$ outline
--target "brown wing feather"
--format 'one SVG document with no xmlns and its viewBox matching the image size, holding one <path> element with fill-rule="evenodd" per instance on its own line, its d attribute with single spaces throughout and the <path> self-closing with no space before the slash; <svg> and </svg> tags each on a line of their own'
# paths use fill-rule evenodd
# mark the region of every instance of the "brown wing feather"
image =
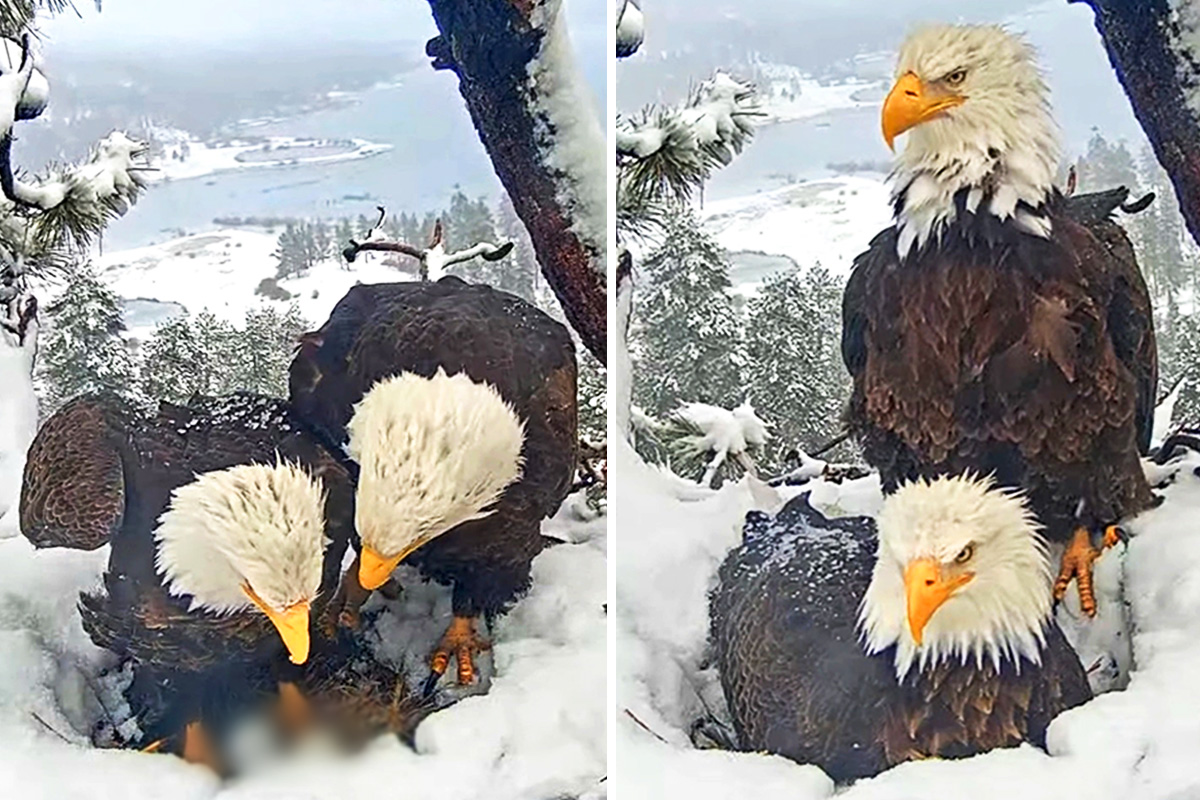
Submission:
<svg viewBox="0 0 1200 800">
<path fill-rule="evenodd" d="M 1066 537 L 1073 528 L 1082 501 L 1084 525 L 1108 524 L 1144 508 L 1152 500 L 1138 461 L 1138 444 L 1150 414 L 1156 372 L 1148 297 L 1124 233 L 1112 222 L 1081 221 L 1056 215 L 1050 241 L 1008 232 L 991 239 L 959 231 L 947 236 L 939 246 L 900 266 L 896 257 L 894 228 L 887 231 L 857 260 L 845 297 L 844 355 L 855 381 L 846 421 L 862 445 L 867 461 L 880 470 L 887 490 L 915 476 L 970 470 L 995 474 L 1002 484 L 1024 487 L 1051 537 Z"/>
<path fill-rule="evenodd" d="M 123 524 L 125 506 L 125 488 L 121 453 L 113 439 L 121 434 L 110 425 L 110 416 L 119 411 L 109 398 L 86 396 L 69 402 L 42 426 L 31 445 L 25 465 L 20 505 L 21 532 L 37 547 L 65 547 L 90 551 L 106 544 Z"/>
</svg>

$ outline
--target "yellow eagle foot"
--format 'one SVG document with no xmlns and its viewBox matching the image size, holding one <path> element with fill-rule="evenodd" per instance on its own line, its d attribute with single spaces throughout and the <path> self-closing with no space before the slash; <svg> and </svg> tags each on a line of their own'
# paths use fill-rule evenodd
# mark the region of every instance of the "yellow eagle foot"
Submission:
<svg viewBox="0 0 1200 800">
<path fill-rule="evenodd" d="M 465 616 L 455 615 L 431 656 L 431 671 L 424 688 L 425 694 L 430 695 L 439 678 L 447 671 L 451 657 L 457 662 L 457 680 L 459 685 L 468 685 L 475 681 L 474 657 L 490 648 L 490 643 L 478 634 L 475 628 L 475 618 Z"/>
<path fill-rule="evenodd" d="M 1076 528 L 1071 540 L 1062 556 L 1060 570 L 1053 589 L 1054 600 L 1061 602 L 1072 579 L 1076 580 L 1082 610 L 1089 617 L 1095 617 L 1097 605 L 1093 587 L 1093 565 L 1100 552 L 1092 546 L 1090 533 L 1085 527 Z M 1108 541 L 1108 531 L 1106 530 L 1104 541 Z"/>
</svg>

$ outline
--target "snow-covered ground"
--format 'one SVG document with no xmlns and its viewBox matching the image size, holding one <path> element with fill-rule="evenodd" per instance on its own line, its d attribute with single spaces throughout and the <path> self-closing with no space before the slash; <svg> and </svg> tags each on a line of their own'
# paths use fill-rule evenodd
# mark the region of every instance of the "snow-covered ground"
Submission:
<svg viewBox="0 0 1200 800">
<path fill-rule="evenodd" d="M 179 305 L 192 314 L 207 309 L 217 317 L 240 325 L 247 310 L 271 303 L 282 309 L 296 302 L 305 319 L 314 324 L 322 323 L 338 300 L 355 284 L 414 280 L 416 275 L 383 265 L 382 258 L 370 253 L 359 257 L 353 265 L 329 259 L 313 267 L 304 275 L 279 281 L 279 285 L 296 297 L 289 300 L 270 300 L 254 293 L 261 280 L 276 276 L 278 234 L 254 229 L 232 228 L 191 235 L 150 246 L 107 253 L 93 261 L 101 279 L 123 298 L 155 300 Z M 159 320 L 126 319 L 130 335 L 145 339 Z"/>
<path fill-rule="evenodd" d="M 0 530 L 0 766 L 0 796 L 33 800 L 42 798 L 104 800 L 220 798 L 224 800 L 359 800 L 377 795 L 485 800 L 544 800 L 605 797 L 606 541 L 604 516 L 586 522 L 568 518 L 570 502 L 556 519 L 547 521 L 544 532 L 570 541 L 547 549 L 534 562 L 532 590 L 492 630 L 493 652 L 481 664 L 491 683 L 486 694 L 475 694 L 429 716 L 418 726 L 413 749 L 391 736 L 382 736 L 356 756 L 340 755 L 316 741 L 304 743 L 298 753 L 265 755 L 250 764 L 242 777 L 223 783 L 204 767 L 191 766 L 172 756 L 95 749 L 88 744 L 89 729 L 104 712 L 97 703 L 97 675 L 113 658 L 89 642 L 75 607 L 78 591 L 98 586 L 109 548 L 90 553 L 65 550 L 37 551 L 13 530 Z M 386 640 L 381 651 L 416 665 L 450 618 L 448 589 L 404 579 L 402 599 L 387 606 L 375 629 Z"/>
<path fill-rule="evenodd" d="M 1132 647 L 1132 667 L 1126 689 L 1105 693 L 1057 718 L 1049 732 L 1049 754 L 1030 746 L 990 752 L 967 760 L 909 762 L 837 793 L 846 800 L 946 797 L 1109 800 L 1186 800 L 1200 796 L 1200 696 L 1193 691 L 1200 672 L 1200 532 L 1194 521 L 1200 510 L 1200 454 L 1190 454 L 1178 464 L 1176 482 L 1165 489 L 1165 503 L 1130 522 L 1131 545 L 1108 552 L 1097 565 L 1096 583 L 1101 602 L 1097 623 L 1072 619 L 1072 603 L 1059 614 L 1060 622 L 1087 635 L 1082 662 L 1091 667 L 1100 651 L 1118 654 Z M 743 797 L 750 791 L 757 800 L 808 800 L 833 796 L 835 787 L 818 767 L 793 763 L 778 756 L 695 749 L 688 734 L 694 721 L 711 713 L 726 719 L 721 690 L 707 658 L 707 596 L 722 558 L 739 542 L 744 514 L 756 504 L 746 479 L 713 492 L 646 465 L 622 441 L 611 452 L 616 539 L 617 620 L 616 796 L 625 799 L 681 797 L 697 800 Z M 828 513 L 875 513 L 881 500 L 876 476 L 839 485 L 815 481 L 812 501 Z M 1102 687 L 1114 682 L 1100 668 L 1090 677 Z"/>
<path fill-rule="evenodd" d="M 793 66 L 760 62 L 754 65 L 758 76 L 758 89 L 762 104 L 762 124 L 801 120 L 838 110 L 877 106 L 881 104 L 886 88 L 880 82 L 854 79 L 830 83 L 825 83 Z"/>
<path fill-rule="evenodd" d="M 835 275 L 848 276 L 854 258 L 861 253 L 876 234 L 891 224 L 892 217 L 887 188 L 881 177 L 842 176 L 833 178 L 800 182 L 769 191 L 708 203 L 701 213 L 705 227 L 726 250 L 785 256 L 804 268 L 819 263 Z M 734 279 L 740 291 L 751 291 L 767 274 L 747 282 Z"/>
<path fill-rule="evenodd" d="M 152 134 L 165 150 L 165 155 L 154 160 L 151 165 L 156 171 L 149 173 L 150 180 L 181 180 L 201 177 L 229 171 L 327 163 L 368 158 L 391 149 L 391 144 L 370 142 L 362 139 L 332 140 L 278 136 L 252 141 L 211 145 L 179 129 L 156 128 Z"/>
</svg>

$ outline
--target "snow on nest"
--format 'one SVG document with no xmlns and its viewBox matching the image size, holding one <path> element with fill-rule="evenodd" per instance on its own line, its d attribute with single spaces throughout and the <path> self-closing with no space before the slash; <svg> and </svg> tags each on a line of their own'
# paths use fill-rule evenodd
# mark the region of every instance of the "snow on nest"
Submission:
<svg viewBox="0 0 1200 800">
<path fill-rule="evenodd" d="M 705 227 L 726 250 L 758 252 L 789 257 L 803 268 L 819 263 L 834 275 L 848 275 L 854 259 L 880 231 L 892 224 L 892 214 L 887 187 L 882 180 L 858 176 L 846 176 L 801 182 L 770 191 L 708 203 L 701 214 Z"/>
<path fill-rule="evenodd" d="M 113 657 L 92 646 L 82 629 L 75 605 L 78 591 L 96 586 L 108 556 L 108 547 L 89 553 L 64 550 L 37 551 L 22 537 L 0 540 L 0 747 L 0 772 L 6 796 L 105 799 L 154 797 L 271 800 L 283 798 L 359 799 L 394 790 L 406 796 L 437 796 L 462 800 L 543 800 L 560 797 L 603 797 L 606 762 L 605 688 L 606 617 L 605 518 L 581 522 L 560 516 L 546 525 L 572 541 L 549 548 L 534 561 L 532 590 L 495 626 L 493 655 L 482 659 L 490 687 L 428 717 L 417 729 L 414 750 L 391 736 L 382 736 L 354 758 L 309 748 L 294 756 L 261 761 L 243 777 L 222 785 L 207 769 L 186 765 L 176 757 L 91 748 L 87 732 L 101 714 L 89 685 Z M 397 603 L 370 602 L 387 610 L 377 629 L 388 636 L 387 654 L 418 667 L 451 616 L 448 588 L 406 580 L 404 593 Z M 35 714 L 70 742 L 65 742 L 35 719 Z"/>
<path fill-rule="evenodd" d="M 1071 635 L 1081 630 L 1091 638 L 1081 648 L 1086 668 L 1097 652 L 1132 647 L 1134 667 L 1126 690 L 1109 692 L 1060 716 L 1049 729 L 1049 754 L 1030 746 L 995 751 L 968 759 L 907 763 L 837 794 L 847 800 L 961 796 L 966 785 L 977 798 L 1174 798 L 1200 797 L 1200 765 L 1195 758 L 1200 735 L 1200 699 L 1192 691 L 1200 661 L 1200 531 L 1193 520 L 1200 511 L 1200 454 L 1189 454 L 1179 464 L 1176 482 L 1165 489 L 1166 503 L 1130 522 L 1132 543 L 1107 554 L 1097 563 L 1096 582 L 1101 604 L 1097 623 L 1071 621 L 1073 601 L 1058 616 Z M 830 798 L 835 788 L 819 769 L 770 755 L 692 749 L 687 732 L 706 707 L 727 719 L 717 675 L 706 658 L 707 596 L 722 558 L 739 542 L 744 514 L 755 505 L 746 480 L 712 491 L 693 486 L 681 492 L 680 479 L 646 465 L 620 440 L 614 456 L 617 592 L 617 797 L 660 799 L 663 786 L 692 800 L 741 796 L 749 785 L 760 800 Z M 875 513 L 880 502 L 878 478 L 873 477 L 837 485 L 814 480 L 812 500 L 816 505 L 846 513 Z M 1093 673 L 1093 683 L 1107 678 Z"/>
<path fill-rule="evenodd" d="M 100 278 L 124 299 L 142 298 L 178 303 L 193 314 L 206 309 L 219 318 L 241 325 L 246 311 L 270 303 L 283 310 L 295 302 L 306 320 L 314 325 L 323 322 L 338 300 L 355 284 L 412 280 L 416 275 L 383 265 L 382 259 L 360 257 L 349 271 L 343 261 L 325 260 L 303 275 L 279 281 L 280 286 L 296 296 L 292 300 L 274 301 L 254 293 L 261 280 L 276 276 L 278 234 L 259 230 L 234 228 L 186 236 L 155 245 L 106 253 L 94 261 Z M 154 327 L 130 328 L 130 335 L 145 338 Z"/>
</svg>

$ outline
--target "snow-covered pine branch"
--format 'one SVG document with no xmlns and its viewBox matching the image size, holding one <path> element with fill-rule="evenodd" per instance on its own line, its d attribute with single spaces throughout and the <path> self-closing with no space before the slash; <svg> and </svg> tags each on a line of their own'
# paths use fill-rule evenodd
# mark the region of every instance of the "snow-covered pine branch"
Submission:
<svg viewBox="0 0 1200 800">
<path fill-rule="evenodd" d="M 478 0 L 469 4 L 453 0 L 428 0 L 441 35 L 429 41 L 426 48 L 435 69 L 452 70 L 459 78 L 459 88 L 498 176 L 529 234 L 544 274 L 585 347 L 603 364 L 607 361 L 606 277 L 607 181 L 605 138 L 595 111 L 595 100 L 579 73 L 570 44 L 560 0 Z"/>
<path fill-rule="evenodd" d="M 700 84 L 682 104 L 669 107 L 648 107 L 636 118 L 620 117 L 617 122 L 616 145 L 619 173 L 619 205 L 624 208 L 623 218 L 632 219 L 639 207 L 651 210 L 654 203 L 663 199 L 686 201 L 719 168 L 729 164 L 753 136 L 755 120 L 761 113 L 755 88 L 718 71 L 712 78 Z"/>
<path fill-rule="evenodd" d="M 685 403 L 671 413 L 659 435 L 672 458 L 673 469 L 681 474 L 695 471 L 702 463 L 704 471 L 698 482 L 705 486 L 711 486 L 723 467 L 735 464 L 747 473 L 757 476 L 757 471 L 752 455 L 761 450 L 770 437 L 766 423 L 757 416 L 752 405 L 747 400 L 732 410 L 704 403 Z"/>
<path fill-rule="evenodd" d="M 430 244 L 423 248 L 402 242 L 381 240 L 372 236 L 380 227 L 373 228 L 364 241 L 352 239 L 343 251 L 344 258 L 349 262 L 354 262 L 359 252 L 366 251 L 396 252 L 417 259 L 420 265 L 421 280 L 432 281 L 441 278 L 451 266 L 478 258 L 488 261 L 500 261 L 513 250 L 514 244 L 511 240 L 500 243 L 480 242 L 461 250 L 446 253 L 442 224 L 439 219 L 435 225 Z"/>
</svg>

